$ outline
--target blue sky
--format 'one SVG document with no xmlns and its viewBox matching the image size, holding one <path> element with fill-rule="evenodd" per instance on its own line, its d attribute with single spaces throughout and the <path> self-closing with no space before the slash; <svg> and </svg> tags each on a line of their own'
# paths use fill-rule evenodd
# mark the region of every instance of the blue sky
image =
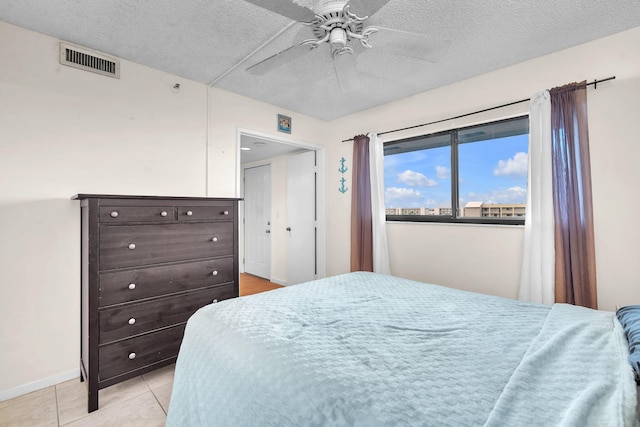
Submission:
<svg viewBox="0 0 640 427">
<path fill-rule="evenodd" d="M 481 201 L 485 203 L 526 203 L 528 134 L 459 145 L 460 197 L 460 207 L 470 201 Z M 431 149 L 385 156 L 384 160 L 385 192 L 385 206 L 389 208 L 410 207 L 451 207 L 450 147 L 440 147 Z"/>
</svg>

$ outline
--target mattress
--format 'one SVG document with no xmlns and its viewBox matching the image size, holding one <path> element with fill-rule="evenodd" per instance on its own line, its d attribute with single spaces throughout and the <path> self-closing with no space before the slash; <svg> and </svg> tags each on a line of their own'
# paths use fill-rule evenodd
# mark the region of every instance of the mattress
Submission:
<svg viewBox="0 0 640 427">
<path fill-rule="evenodd" d="M 189 319 L 175 369 L 175 377 L 166 426 L 432 426 L 622 426 L 635 424 L 636 390 L 625 338 L 615 314 L 562 304 L 543 305 L 484 295 L 377 274 L 360 272 L 336 276 L 255 295 L 228 300 L 203 307 Z"/>
</svg>

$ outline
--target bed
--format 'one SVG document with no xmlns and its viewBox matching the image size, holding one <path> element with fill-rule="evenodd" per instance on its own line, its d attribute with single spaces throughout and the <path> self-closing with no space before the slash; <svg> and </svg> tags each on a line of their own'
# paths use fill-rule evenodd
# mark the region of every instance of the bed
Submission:
<svg viewBox="0 0 640 427">
<path fill-rule="evenodd" d="M 562 304 L 541 305 L 474 293 L 377 274 L 360 272 L 341 275 L 254 295 L 204 306 L 189 319 L 176 365 L 174 382 L 166 426 L 205 426 L 616 426 L 635 425 L 636 387 L 623 328 L 613 313 Z"/>
</svg>

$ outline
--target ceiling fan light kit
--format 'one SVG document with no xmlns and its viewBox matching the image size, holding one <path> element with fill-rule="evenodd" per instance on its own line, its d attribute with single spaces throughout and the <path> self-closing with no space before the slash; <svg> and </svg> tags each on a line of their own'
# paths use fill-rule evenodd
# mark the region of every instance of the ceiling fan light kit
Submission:
<svg viewBox="0 0 640 427">
<path fill-rule="evenodd" d="M 306 25 L 310 25 L 317 40 L 309 40 L 302 43 L 305 43 L 318 45 L 327 41 L 331 44 L 333 55 L 347 53 L 353 53 L 353 49 L 346 44 L 353 39 L 358 39 L 365 48 L 372 48 L 368 42 L 370 34 L 378 30 L 374 27 L 364 28 L 364 22 L 369 16 L 360 17 L 350 12 L 350 6 L 346 0 L 341 1 L 327 2 L 320 2 L 317 7 L 315 19 Z"/>
</svg>

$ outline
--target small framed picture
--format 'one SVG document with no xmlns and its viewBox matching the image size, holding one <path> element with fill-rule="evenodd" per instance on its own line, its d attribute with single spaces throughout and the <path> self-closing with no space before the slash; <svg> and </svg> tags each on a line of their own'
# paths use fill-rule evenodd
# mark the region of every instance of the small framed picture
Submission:
<svg viewBox="0 0 640 427">
<path fill-rule="evenodd" d="M 291 117 L 290 117 L 284 115 L 278 114 L 277 119 L 278 117 L 278 131 L 290 134 L 291 132 Z"/>
</svg>

